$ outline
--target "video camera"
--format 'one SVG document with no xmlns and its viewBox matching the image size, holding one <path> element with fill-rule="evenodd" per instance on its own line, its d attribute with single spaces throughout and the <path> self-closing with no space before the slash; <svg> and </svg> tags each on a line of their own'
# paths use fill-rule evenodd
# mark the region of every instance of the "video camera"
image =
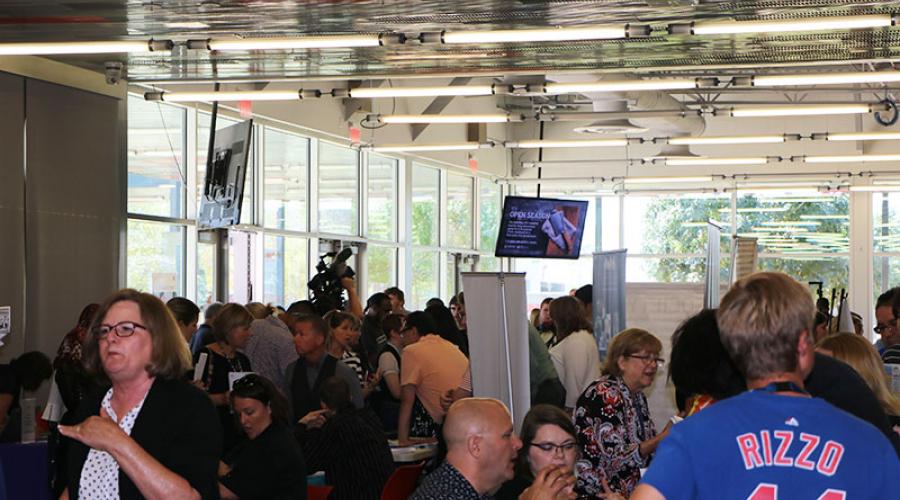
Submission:
<svg viewBox="0 0 900 500">
<path fill-rule="evenodd" d="M 328 252 L 321 256 L 316 266 L 317 274 L 307 283 L 311 293 L 311 301 L 317 312 L 322 315 L 332 310 L 345 308 L 346 304 L 343 293 L 344 289 L 340 281 L 344 278 L 351 278 L 355 276 L 355 271 L 345 263 L 353 254 L 351 247 L 347 247 L 339 252 Z M 326 258 L 331 258 L 330 262 L 326 263 Z"/>
</svg>

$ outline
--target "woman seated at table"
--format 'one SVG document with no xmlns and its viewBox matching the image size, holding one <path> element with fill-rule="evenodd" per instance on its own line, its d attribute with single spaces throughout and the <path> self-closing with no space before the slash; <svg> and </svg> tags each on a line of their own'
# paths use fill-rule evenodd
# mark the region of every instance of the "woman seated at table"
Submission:
<svg viewBox="0 0 900 500">
<path fill-rule="evenodd" d="M 221 450 L 221 431 L 212 405 L 208 397 L 181 378 L 190 367 L 190 354 L 172 315 L 161 301 L 153 295 L 130 290 L 122 290 L 109 297 L 99 309 L 86 338 L 83 355 L 86 368 L 91 375 L 112 385 L 90 392 L 80 405 L 72 426 L 59 425 L 60 433 L 72 439 L 68 459 L 68 486 L 61 498 L 149 498 L 154 499 L 211 498 L 217 496 L 216 469 Z"/>
<path fill-rule="evenodd" d="M 206 353 L 208 357 L 205 369 L 201 377 L 201 386 L 205 388 L 218 411 L 223 434 L 223 449 L 227 452 L 240 440 L 240 433 L 231 412 L 228 393 L 230 385 L 228 373 L 248 372 L 252 370 L 249 359 L 246 355 L 238 351 L 246 345 L 251 335 L 249 328 L 253 318 L 244 306 L 232 302 L 223 307 L 213 320 L 212 329 L 216 341 L 202 348 L 195 357 L 195 363 L 199 360 L 200 354 Z"/>
<path fill-rule="evenodd" d="M 606 492 L 603 483 L 605 478 L 612 491 L 629 497 L 640 479 L 640 469 L 648 466 L 651 456 L 668 431 L 669 426 L 658 436 L 651 418 L 647 399 L 643 391 L 652 385 L 659 366 L 663 361 L 660 357 L 661 341 L 645 330 L 631 328 L 618 333 L 609 344 L 606 359 L 600 379 L 590 384 L 578 399 L 573 417 L 578 441 L 583 456 L 576 463 L 578 493 L 596 496 Z"/>
<path fill-rule="evenodd" d="M 515 477 L 502 485 L 495 495 L 496 500 L 516 500 L 542 475 L 557 474 L 569 484 L 563 489 L 571 493 L 575 482 L 574 467 L 578 452 L 578 446 L 575 435 L 575 429 L 570 416 L 564 411 L 556 406 L 541 404 L 531 408 L 524 418 L 521 434 L 522 446 L 519 450 L 515 465 Z"/>
<path fill-rule="evenodd" d="M 247 438 L 226 455 L 219 467 L 219 491 L 222 499 L 303 499 L 306 494 L 306 468 L 301 450 L 288 427 L 289 422 L 287 401 L 269 380 L 256 374 L 249 374 L 236 381 L 230 395 L 232 407 Z"/>
</svg>

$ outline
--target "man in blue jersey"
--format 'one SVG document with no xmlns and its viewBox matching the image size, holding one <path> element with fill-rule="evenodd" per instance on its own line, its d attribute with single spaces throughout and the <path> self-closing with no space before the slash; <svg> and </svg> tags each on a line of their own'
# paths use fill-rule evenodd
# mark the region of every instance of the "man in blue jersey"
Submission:
<svg viewBox="0 0 900 500">
<path fill-rule="evenodd" d="M 814 349 L 811 334 L 814 307 L 811 296 L 804 286 L 782 273 L 757 273 L 738 281 L 721 301 L 717 319 L 723 344 L 746 379 L 749 391 L 717 403 L 676 425 L 662 442 L 650 467 L 631 499 L 801 499 L 820 500 L 897 498 L 900 493 L 900 461 L 886 438 L 875 427 L 808 394 L 802 384 L 814 364 Z"/>
</svg>

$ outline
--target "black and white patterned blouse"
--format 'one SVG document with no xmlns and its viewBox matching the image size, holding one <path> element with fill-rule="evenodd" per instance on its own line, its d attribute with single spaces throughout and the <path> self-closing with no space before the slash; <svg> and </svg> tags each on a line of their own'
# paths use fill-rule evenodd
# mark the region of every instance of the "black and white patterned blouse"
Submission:
<svg viewBox="0 0 900 500">
<path fill-rule="evenodd" d="M 444 461 L 436 470 L 425 476 L 420 485 L 409 499 L 412 500 L 489 500 L 494 498 L 490 495 L 480 495 L 462 474 L 448 462 Z"/>
<path fill-rule="evenodd" d="M 82 469 L 79 486 L 79 498 L 89 498 L 93 500 L 119 500 L 119 465 L 109 453 L 91 448 Z M 126 434 L 130 435 L 136 419 L 144 403 L 146 396 L 119 421 L 110 403 L 113 393 L 113 389 L 109 388 L 100 405 L 109 416 Z"/>
</svg>

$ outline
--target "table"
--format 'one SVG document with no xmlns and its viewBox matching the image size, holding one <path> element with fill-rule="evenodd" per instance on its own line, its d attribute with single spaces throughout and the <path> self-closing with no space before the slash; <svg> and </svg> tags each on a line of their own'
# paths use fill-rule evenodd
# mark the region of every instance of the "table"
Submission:
<svg viewBox="0 0 900 500">
<path fill-rule="evenodd" d="M 48 450 L 46 441 L 26 444 L 18 443 L 0 444 L 0 464 L 6 489 L 6 498 L 11 499 L 48 500 L 52 498 L 48 483 Z"/>
<path fill-rule="evenodd" d="M 395 446 L 394 442 L 391 447 L 394 463 L 404 463 L 419 462 L 433 457 L 437 452 L 437 443 L 425 443 L 412 445 L 403 447 Z"/>
</svg>

